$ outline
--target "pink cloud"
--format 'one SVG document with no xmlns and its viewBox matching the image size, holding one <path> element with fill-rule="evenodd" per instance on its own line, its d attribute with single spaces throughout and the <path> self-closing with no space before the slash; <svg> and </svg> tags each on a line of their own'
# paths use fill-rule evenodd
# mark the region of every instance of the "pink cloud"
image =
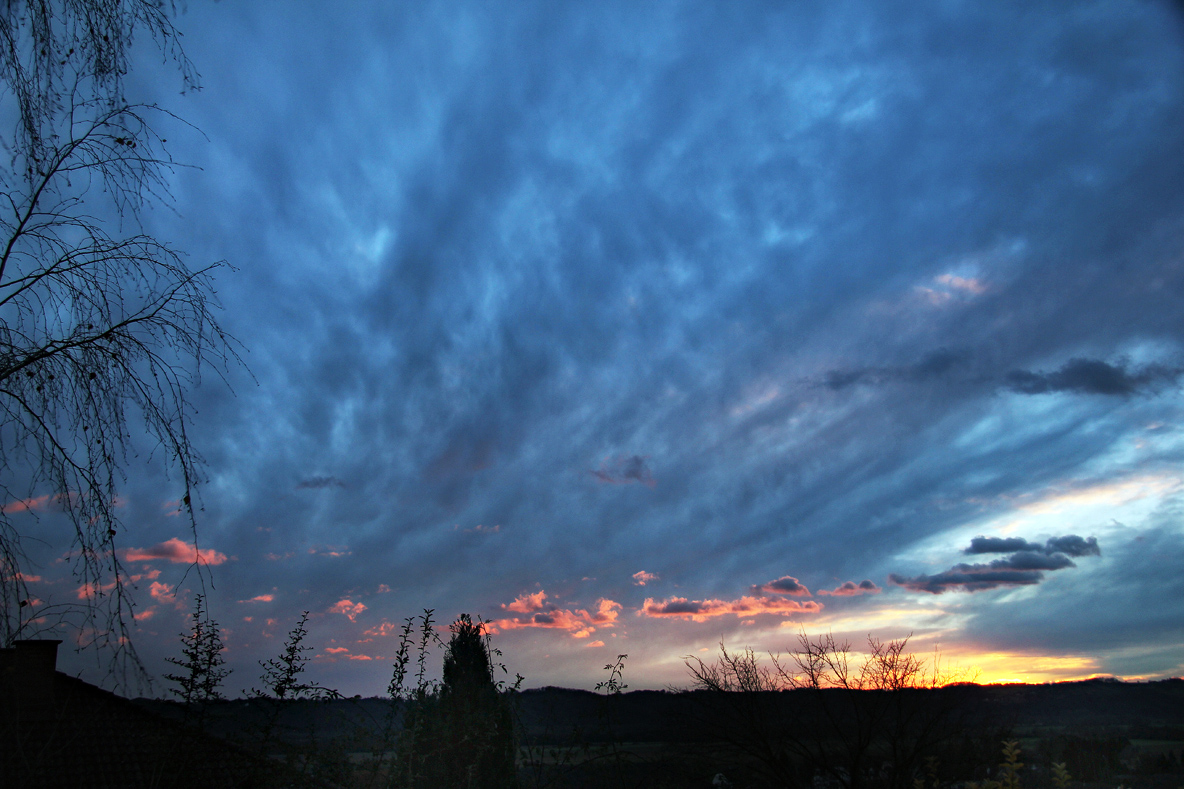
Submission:
<svg viewBox="0 0 1184 789">
<path fill-rule="evenodd" d="M 632 575 L 635 585 L 644 586 L 651 581 L 658 580 L 659 576 L 656 574 L 644 571 L 640 571 Z"/>
<path fill-rule="evenodd" d="M 347 655 L 348 659 L 353 660 L 370 661 L 374 659 L 370 656 L 363 654 L 351 654 Z"/>
<path fill-rule="evenodd" d="M 134 618 L 136 622 L 142 622 L 152 618 L 155 614 L 157 609 L 155 607 L 151 607 L 134 614 Z"/>
<path fill-rule="evenodd" d="M 270 561 L 277 561 L 289 559 L 295 556 L 294 552 L 289 551 L 283 554 L 267 553 L 264 558 Z"/>
<path fill-rule="evenodd" d="M 333 654 L 337 654 L 348 653 L 349 649 L 345 647 L 329 647 L 325 649 L 325 652 Z"/>
<path fill-rule="evenodd" d="M 833 590 L 819 590 L 818 595 L 824 595 L 844 597 L 849 596 L 856 596 L 866 594 L 878 594 L 883 590 L 870 580 L 865 580 L 856 585 L 853 581 L 845 582 Z"/>
<path fill-rule="evenodd" d="M 823 606 L 813 601 L 800 602 L 779 597 L 761 597 L 746 596 L 730 601 L 712 599 L 706 600 L 690 600 L 676 596 L 659 602 L 648 597 L 638 614 L 653 617 L 681 618 L 701 622 L 720 616 L 731 615 L 746 617 L 765 614 L 780 615 L 815 613 L 821 610 Z"/>
<path fill-rule="evenodd" d="M 44 495 L 38 497 L 12 501 L 0 507 L 0 513 L 9 514 L 34 510 L 43 510 L 50 499 L 50 495 Z"/>
<path fill-rule="evenodd" d="M 174 602 L 174 594 L 172 588 L 168 583 L 153 581 L 150 586 L 149 591 L 151 597 L 161 603 Z"/>
<path fill-rule="evenodd" d="M 946 273 L 935 278 L 935 281 L 952 289 L 965 291 L 977 295 L 985 292 L 986 287 L 979 279 L 971 277 L 967 278 L 958 276 L 950 273 Z"/>
<path fill-rule="evenodd" d="M 391 588 L 386 584 L 380 584 L 377 590 L 378 593 L 387 593 L 391 592 Z"/>
<path fill-rule="evenodd" d="M 589 643 L 584 646 L 591 648 L 602 647 L 606 644 L 602 640 L 598 640 Z"/>
<path fill-rule="evenodd" d="M 541 590 L 537 593 L 521 595 L 509 604 L 503 604 L 502 608 L 509 611 L 521 613 L 528 613 L 543 610 L 545 601 L 547 596 L 545 592 Z"/>
<path fill-rule="evenodd" d="M 382 637 L 389 637 L 401 631 L 401 627 L 384 619 L 382 623 L 377 626 L 364 631 L 363 635 Z"/>
<path fill-rule="evenodd" d="M 323 546 L 314 546 L 308 550 L 308 554 L 325 556 L 338 558 L 352 555 L 352 551 L 346 546 L 334 546 L 327 545 Z"/>
<path fill-rule="evenodd" d="M 236 601 L 240 603 L 265 602 L 272 602 L 274 599 L 274 595 L 269 593 L 270 594 L 263 594 L 249 599 Z"/>
<path fill-rule="evenodd" d="M 327 612 L 343 614 L 352 622 L 356 622 L 356 616 L 368 608 L 362 602 L 354 603 L 344 597 L 328 609 Z"/>
<path fill-rule="evenodd" d="M 765 594 L 771 594 L 795 596 L 811 596 L 809 589 L 799 582 L 796 578 L 787 575 L 770 582 L 754 587 L 754 591 Z"/>
<path fill-rule="evenodd" d="M 227 556 L 213 549 L 199 550 L 195 545 L 184 542 L 176 537 L 146 549 L 130 548 L 125 551 L 124 556 L 125 561 L 148 561 L 161 559 L 174 563 L 199 563 L 209 565 L 218 565 L 227 561 Z"/>
<path fill-rule="evenodd" d="M 621 604 L 604 598 L 598 600 L 594 613 L 584 609 L 564 609 L 553 603 L 546 602 L 546 593 L 541 590 L 537 593 L 521 595 L 511 603 L 502 605 L 503 609 L 517 616 L 496 620 L 490 623 L 491 632 L 529 628 L 558 629 L 567 631 L 573 638 L 581 639 L 589 636 L 599 627 L 611 627 L 615 625 Z"/>
<path fill-rule="evenodd" d="M 76 591 L 77 599 L 82 600 L 87 600 L 102 596 L 116 587 L 113 581 L 105 585 L 101 585 L 91 583 L 80 586 Z"/>
</svg>

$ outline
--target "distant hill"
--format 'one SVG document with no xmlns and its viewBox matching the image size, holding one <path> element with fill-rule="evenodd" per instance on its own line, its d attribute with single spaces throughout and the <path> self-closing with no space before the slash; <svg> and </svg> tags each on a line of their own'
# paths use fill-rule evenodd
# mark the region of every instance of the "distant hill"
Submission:
<svg viewBox="0 0 1184 789">
<path fill-rule="evenodd" d="M 1043 729 L 1070 729 L 1077 731 L 1125 730 L 1128 737 L 1184 740 L 1184 679 L 1131 683 L 1102 679 L 1039 685 L 988 685 L 962 684 L 931 691 L 914 691 L 941 703 L 953 705 L 966 713 L 969 722 L 1035 733 Z M 567 740 L 576 729 L 587 742 L 614 739 L 632 742 L 687 743 L 701 741 L 709 736 L 699 722 L 708 709 L 708 697 L 701 692 L 633 691 L 610 697 L 583 690 L 548 687 L 523 691 L 517 695 L 517 704 L 528 742 L 555 742 Z M 389 708 L 389 701 L 380 698 L 293 702 L 285 705 L 278 734 L 282 739 L 298 743 L 314 733 L 319 740 L 354 735 L 379 726 Z M 263 723 L 260 705 L 247 699 L 218 702 L 207 711 L 211 733 L 237 739 Z M 809 690 L 772 694 L 777 704 L 806 722 L 812 702 Z M 135 702 L 165 716 L 181 717 L 182 711 L 176 702 L 137 698 Z"/>
</svg>

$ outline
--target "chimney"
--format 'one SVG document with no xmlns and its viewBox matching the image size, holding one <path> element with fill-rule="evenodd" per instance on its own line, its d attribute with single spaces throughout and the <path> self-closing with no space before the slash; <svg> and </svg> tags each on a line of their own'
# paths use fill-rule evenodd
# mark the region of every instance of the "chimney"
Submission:
<svg viewBox="0 0 1184 789">
<path fill-rule="evenodd" d="M 12 648 L 0 650 L 0 695 L 5 716 L 29 720 L 51 714 L 51 707 L 55 695 L 56 657 L 60 640 L 17 640 L 12 643 Z"/>
<path fill-rule="evenodd" d="M 13 664 L 19 675 L 32 678 L 50 676 L 56 671 L 56 658 L 58 646 L 62 642 L 58 639 L 49 639 L 45 640 L 19 640 L 12 642 L 15 649 Z"/>
</svg>

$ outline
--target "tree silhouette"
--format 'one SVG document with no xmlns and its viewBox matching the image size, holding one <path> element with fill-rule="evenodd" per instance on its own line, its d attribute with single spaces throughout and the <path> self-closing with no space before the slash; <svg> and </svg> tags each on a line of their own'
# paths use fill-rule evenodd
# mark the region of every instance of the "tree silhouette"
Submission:
<svg viewBox="0 0 1184 789">
<path fill-rule="evenodd" d="M 195 608 L 191 616 L 193 625 L 188 633 L 181 634 L 182 658 L 168 657 L 165 661 L 181 669 L 180 673 L 166 674 L 165 679 L 177 685 L 169 690 L 184 703 L 199 727 L 204 723 L 205 704 L 222 698 L 219 687 L 231 671 L 224 668 L 223 646 L 218 623 L 208 615 L 203 594 L 195 596 Z"/>
<path fill-rule="evenodd" d="M 192 409 L 187 396 L 205 366 L 223 373 L 239 356 L 214 317 L 213 274 L 224 262 L 191 269 L 175 248 L 137 229 L 144 208 L 169 200 L 167 178 L 176 167 L 154 125 L 173 117 L 152 105 L 127 103 L 124 88 L 134 34 L 148 35 L 180 71 L 183 89 L 196 87 L 196 76 L 162 3 L 147 0 L 11 0 L 0 11 L 0 117 L 15 119 L 14 128 L 2 138 L 9 160 L 0 162 L 0 533 L 0 635 L 6 643 L 67 620 L 112 654 L 112 665 L 140 669 L 128 625 L 132 602 L 115 546 L 121 528 L 116 497 L 142 425 L 154 457 L 173 469 L 180 489 L 176 496 L 197 542 L 193 502 L 202 459 L 190 442 Z M 37 507 L 61 509 L 73 524 L 73 571 L 82 588 L 77 600 L 54 605 L 38 601 L 28 588 L 28 541 L 33 538 Z"/>
<path fill-rule="evenodd" d="M 512 711 L 505 695 L 505 685 L 495 677 L 495 659 L 501 654 L 491 648 L 484 622 L 473 622 L 469 615 L 463 614 L 450 626 L 451 638 L 446 648 L 442 681 L 436 693 L 421 693 L 414 697 L 404 718 L 404 731 L 398 776 L 402 786 L 453 787 L 469 789 L 503 789 L 517 786 L 515 732 Z"/>
</svg>

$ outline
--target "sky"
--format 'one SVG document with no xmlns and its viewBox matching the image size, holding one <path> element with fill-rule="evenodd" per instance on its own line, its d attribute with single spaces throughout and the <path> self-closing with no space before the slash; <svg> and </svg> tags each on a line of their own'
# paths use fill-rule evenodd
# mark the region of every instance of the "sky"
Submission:
<svg viewBox="0 0 1184 789">
<path fill-rule="evenodd" d="M 182 95 L 179 74 L 145 41 L 128 83 L 131 98 L 158 103 L 193 125 L 164 124 L 180 169 L 170 179 L 174 205 L 145 214 L 145 229 L 186 251 L 191 265 L 228 260 L 216 279 L 222 323 L 239 341 L 245 365 L 194 389 L 193 443 L 205 458 L 197 548 L 211 575 L 210 611 L 223 627 L 231 696 L 258 684 L 259 660 L 276 655 L 302 611 L 309 611 L 310 678 L 350 695 L 384 693 L 403 620 L 430 608 L 443 624 L 463 611 L 488 620 L 506 666 L 529 686 L 592 687 L 619 653 L 630 689 L 687 686 L 686 655 L 709 659 L 720 645 L 786 652 L 802 632 L 850 641 L 898 638 L 981 681 L 1052 681 L 1102 675 L 1148 679 L 1184 674 L 1184 10 L 1165 0 L 660 2 L 190 3 L 176 21 L 203 88 Z M 164 672 L 194 600 L 193 537 L 176 511 L 178 484 L 148 449 L 129 460 L 119 549 L 138 586 L 137 647 L 149 670 Z M 44 600 L 74 595 L 66 564 L 46 562 L 35 590 Z M 62 666 L 99 679 L 93 658 L 65 651 Z M 36 529 L 64 528 L 45 507 Z"/>
</svg>

